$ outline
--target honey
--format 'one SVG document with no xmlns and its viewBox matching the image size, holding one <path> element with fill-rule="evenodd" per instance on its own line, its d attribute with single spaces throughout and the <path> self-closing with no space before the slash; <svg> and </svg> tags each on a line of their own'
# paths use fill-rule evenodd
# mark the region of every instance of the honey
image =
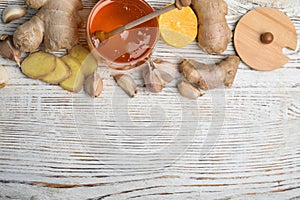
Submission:
<svg viewBox="0 0 300 200">
<path fill-rule="evenodd" d="M 152 19 L 129 30 L 127 30 L 119 34 L 114 35 L 102 42 L 92 40 L 93 46 L 104 60 L 109 61 L 113 65 L 131 67 L 137 66 L 145 62 L 149 57 L 158 39 L 159 35 L 158 24 L 157 19 Z M 152 7 L 142 0 L 101 0 L 94 8 L 91 13 L 89 18 L 88 27 L 89 35 L 92 36 L 95 32 L 100 30 L 105 32 L 109 32 L 136 19 L 153 12 Z"/>
</svg>

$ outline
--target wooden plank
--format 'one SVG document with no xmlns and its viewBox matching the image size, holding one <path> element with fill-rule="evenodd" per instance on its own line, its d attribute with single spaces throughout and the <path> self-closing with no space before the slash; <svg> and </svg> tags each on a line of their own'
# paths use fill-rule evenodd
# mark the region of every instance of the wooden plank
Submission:
<svg viewBox="0 0 300 200">
<path fill-rule="evenodd" d="M 0 90 L 0 199 L 170 199 L 298 199 L 300 191 L 300 140 L 299 136 L 300 126 L 300 63 L 299 42 L 297 51 L 287 53 L 291 60 L 282 68 L 266 73 L 251 70 L 244 64 L 240 65 L 233 88 L 210 91 L 196 102 L 182 98 L 177 91 L 175 80 L 160 94 L 150 94 L 144 89 L 140 74 L 141 68 L 130 71 L 139 85 L 137 98 L 129 99 L 113 80 L 110 75 L 117 72 L 101 66 L 98 71 L 104 79 L 105 90 L 99 99 L 90 99 L 83 93 L 73 94 L 40 81 L 26 78 L 13 62 L 0 58 L 0 63 L 6 67 L 11 77 L 7 87 Z M 191 58 L 207 63 L 217 62 L 227 55 L 235 53 L 232 42 L 222 56 L 207 55 L 200 50 L 196 42 L 182 49 L 175 49 L 159 41 L 153 56 L 177 63 L 183 58 Z M 243 14 L 256 7 L 271 5 L 262 0 L 256 2 L 228 0 L 229 14 L 227 18 L 232 29 Z M 295 1 L 274 1 L 273 5 L 286 13 L 292 20 L 296 27 L 299 39 L 300 21 L 299 4 Z M 35 12 L 31 10 L 24 18 L 7 25 L 0 23 L 1 33 L 12 33 L 18 25 L 32 16 Z M 25 5 L 21 0 L 0 1 L 0 11 L 8 5 Z M 97 0 L 83 0 L 85 8 L 82 12 L 85 16 Z M 148 0 L 150 4 L 158 9 L 165 5 L 168 1 Z M 81 43 L 86 44 L 84 39 L 85 29 L 80 29 Z"/>
</svg>

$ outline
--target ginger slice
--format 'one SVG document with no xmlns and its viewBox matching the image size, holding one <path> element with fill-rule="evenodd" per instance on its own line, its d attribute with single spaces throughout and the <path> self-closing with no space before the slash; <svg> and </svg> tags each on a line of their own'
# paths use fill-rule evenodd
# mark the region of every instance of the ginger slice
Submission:
<svg viewBox="0 0 300 200">
<path fill-rule="evenodd" d="M 81 70 L 82 74 L 86 77 L 94 73 L 97 69 L 98 65 L 96 60 L 90 52 L 89 50 L 84 47 L 80 45 L 77 45 L 71 49 L 69 53 L 69 55 L 70 55 L 75 58 L 78 59 L 81 65 Z"/>
<path fill-rule="evenodd" d="M 53 84 L 58 84 L 63 81 L 67 79 L 67 78 L 71 76 L 71 71 L 67 65 L 58 57 L 56 57 L 56 67 L 54 71 L 45 77 L 44 76 L 41 80 L 48 83 Z"/>
<path fill-rule="evenodd" d="M 36 52 L 31 54 L 22 62 L 21 69 L 24 74 L 29 77 L 33 79 L 38 79 L 42 78 L 46 76 L 54 71 L 56 66 L 55 61 L 55 56 L 51 54 L 42 52 L 40 51 L 41 52 Z"/>
<path fill-rule="evenodd" d="M 72 55 L 67 55 L 61 58 L 64 63 L 68 66 L 71 71 L 71 76 L 65 80 L 59 83 L 62 88 L 72 92 L 79 92 L 82 88 L 84 79 L 84 75 L 81 73 L 80 66 L 81 66 L 79 61 L 71 56 Z"/>
</svg>

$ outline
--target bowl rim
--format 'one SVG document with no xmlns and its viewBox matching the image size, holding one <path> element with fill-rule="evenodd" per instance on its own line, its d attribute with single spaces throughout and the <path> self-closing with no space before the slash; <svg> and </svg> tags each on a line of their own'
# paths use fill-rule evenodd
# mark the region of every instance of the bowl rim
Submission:
<svg viewBox="0 0 300 200">
<path fill-rule="evenodd" d="M 151 19 L 156 21 L 156 23 L 154 27 L 149 27 L 152 28 L 157 29 L 154 42 L 151 42 L 151 45 L 143 56 L 133 61 L 125 62 L 116 62 L 107 58 L 106 58 L 102 55 L 101 54 L 94 45 L 91 38 L 90 27 L 90 26 L 92 22 L 92 18 L 96 11 L 98 7 L 99 6 L 103 3 L 107 1 L 107 0 L 99 0 L 93 7 L 90 12 L 88 16 L 86 27 L 86 37 L 89 49 L 96 59 L 98 61 L 101 63 L 106 65 L 111 68 L 116 69 L 129 69 L 137 67 L 141 65 L 147 61 L 151 56 L 154 51 L 160 37 L 159 25 L 158 20 L 157 18 Z M 154 12 L 155 11 L 153 7 L 145 0 L 136 0 L 144 4 Z M 119 1 L 117 0 L 108 0 L 110 1 Z M 98 13 L 100 9 L 99 8 Z"/>
</svg>

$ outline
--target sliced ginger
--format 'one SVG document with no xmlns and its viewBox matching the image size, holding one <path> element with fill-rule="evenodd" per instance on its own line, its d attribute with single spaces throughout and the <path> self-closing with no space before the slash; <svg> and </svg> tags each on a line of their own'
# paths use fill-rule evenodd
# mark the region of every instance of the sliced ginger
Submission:
<svg viewBox="0 0 300 200">
<path fill-rule="evenodd" d="M 192 9 L 188 6 L 184 7 L 180 10 L 176 9 L 168 12 L 164 14 L 160 15 L 158 22 L 159 22 L 159 26 L 161 37 L 167 44 L 174 47 L 179 48 L 183 47 L 189 44 L 193 41 L 195 40 L 197 33 L 198 22 L 195 14 Z"/>
<path fill-rule="evenodd" d="M 48 75 L 42 78 L 43 81 L 52 84 L 58 84 L 63 81 L 67 79 L 67 78 L 71 76 L 71 71 L 67 65 L 58 57 L 56 57 L 56 66 L 54 71 Z"/>
<path fill-rule="evenodd" d="M 91 54 L 89 50 L 80 45 L 76 45 L 78 46 L 73 47 L 70 52 L 69 55 L 79 60 L 79 61 L 81 65 L 81 70 L 82 74 L 86 77 L 94 73 L 96 70 L 98 66 L 96 61 L 92 54 Z"/>
<path fill-rule="evenodd" d="M 39 79 L 44 77 L 48 75 L 55 70 L 56 65 L 55 62 L 55 56 L 51 54 L 42 52 L 41 51 L 39 52 L 33 53 L 28 56 L 23 62 L 21 66 L 22 72 L 27 76 L 33 79 Z"/>
<path fill-rule="evenodd" d="M 65 80 L 60 83 L 60 85 L 62 88 L 72 92 L 79 92 L 82 88 L 84 79 L 84 75 L 82 73 L 80 69 L 81 65 L 79 61 L 75 58 L 70 55 L 67 55 L 61 58 L 64 63 L 68 66 L 71 71 L 71 76 Z"/>
<path fill-rule="evenodd" d="M 91 53 L 85 47 L 78 45 L 71 49 L 70 53 L 65 56 L 61 58 L 55 56 L 49 53 L 39 52 L 33 53 L 26 58 L 22 63 L 21 68 L 24 74 L 31 78 L 36 79 L 40 79 L 45 82 L 52 84 L 59 84 L 63 88 L 69 91 L 74 92 L 79 92 L 82 88 L 85 77 L 87 77 L 92 74 L 97 70 L 97 63 L 95 59 Z"/>
</svg>

